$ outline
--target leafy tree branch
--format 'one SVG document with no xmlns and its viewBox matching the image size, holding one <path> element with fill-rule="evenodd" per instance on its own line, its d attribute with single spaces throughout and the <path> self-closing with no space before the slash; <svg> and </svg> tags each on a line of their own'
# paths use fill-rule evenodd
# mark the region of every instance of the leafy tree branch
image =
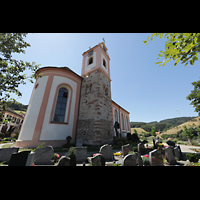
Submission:
<svg viewBox="0 0 200 200">
<path fill-rule="evenodd" d="M 198 61 L 198 55 L 200 51 L 200 33 L 153 33 L 152 35 L 148 37 L 146 41 L 142 41 L 146 44 L 146 46 L 149 41 L 153 41 L 153 39 L 159 36 L 161 38 L 159 39 L 166 38 L 168 39 L 165 43 L 165 50 L 163 51 L 161 50 L 159 54 L 157 59 L 161 59 L 161 61 L 155 63 L 160 65 L 158 67 L 162 66 L 164 67 L 166 63 L 172 60 L 174 60 L 175 61 L 174 66 L 176 66 L 181 60 L 181 64 L 185 64 L 185 66 L 187 66 L 189 62 L 192 66 L 194 64 L 197 59 Z"/>
<path fill-rule="evenodd" d="M 36 79 L 35 74 L 36 70 L 40 67 L 34 62 L 30 63 L 25 61 L 13 59 L 13 53 L 24 53 L 25 55 L 25 48 L 30 47 L 30 44 L 24 41 L 25 36 L 26 37 L 27 33 L 0 33 L 0 102 L 1 102 L 0 106 L 0 110 L 5 110 L 6 102 L 9 100 L 15 100 L 10 98 L 10 93 L 16 94 L 18 96 L 22 96 L 22 94 L 19 90 L 18 88 L 20 84 L 26 84 L 26 80 L 29 80 L 32 84 L 35 77 Z M 26 69 L 32 71 L 32 75 L 30 76 L 24 73 Z"/>
</svg>

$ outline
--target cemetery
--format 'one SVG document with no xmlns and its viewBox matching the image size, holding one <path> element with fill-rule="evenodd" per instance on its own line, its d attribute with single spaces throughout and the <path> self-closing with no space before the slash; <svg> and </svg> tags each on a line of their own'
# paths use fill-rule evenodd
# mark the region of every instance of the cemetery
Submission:
<svg viewBox="0 0 200 200">
<path fill-rule="evenodd" d="M 62 148 L 55 148 L 49 145 L 40 144 L 37 148 L 33 149 L 25 149 L 17 147 L 12 146 L 7 148 L 0 148 L 0 165 L 3 166 L 163 166 L 199 166 L 199 162 L 200 155 L 198 152 L 194 153 L 189 153 L 187 154 L 182 152 L 180 146 L 175 145 L 175 143 L 169 140 L 166 145 L 159 141 L 153 139 L 153 146 L 149 146 L 148 141 L 144 140 L 142 141 L 138 140 L 137 143 L 132 143 L 130 140 L 130 143 L 121 146 L 121 148 L 113 149 L 114 144 L 105 144 L 100 147 L 89 147 L 78 144 L 78 146 L 71 146 L 69 143 Z"/>
</svg>

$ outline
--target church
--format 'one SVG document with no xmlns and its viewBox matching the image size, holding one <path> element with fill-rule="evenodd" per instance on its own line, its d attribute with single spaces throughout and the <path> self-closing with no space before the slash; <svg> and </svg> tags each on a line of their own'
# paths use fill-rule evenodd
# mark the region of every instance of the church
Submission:
<svg viewBox="0 0 200 200">
<path fill-rule="evenodd" d="M 82 54 L 82 63 L 81 76 L 80 76 L 67 67 L 55 67 L 49 66 L 38 69 L 36 73 L 38 75 L 32 92 L 24 121 L 17 141 L 16 142 L 16 146 L 21 147 L 35 147 L 41 143 L 55 147 L 62 147 L 62 145 L 66 144 L 66 139 L 69 135 L 72 138 L 70 143 L 75 144 L 80 143 L 84 145 L 97 146 L 105 144 L 111 144 L 113 140 L 113 137 L 126 137 L 126 134 L 131 132 L 130 123 L 129 112 L 111 99 L 110 59 L 107 48 L 104 42 L 102 42 Z"/>
</svg>

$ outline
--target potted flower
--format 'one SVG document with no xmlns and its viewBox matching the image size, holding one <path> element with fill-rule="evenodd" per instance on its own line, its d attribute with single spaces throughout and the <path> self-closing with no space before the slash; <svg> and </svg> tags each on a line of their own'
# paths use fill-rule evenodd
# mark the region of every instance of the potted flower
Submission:
<svg viewBox="0 0 200 200">
<path fill-rule="evenodd" d="M 58 153 L 54 153 L 53 157 L 54 163 L 58 162 L 59 158 L 60 160 L 60 155 Z"/>
</svg>

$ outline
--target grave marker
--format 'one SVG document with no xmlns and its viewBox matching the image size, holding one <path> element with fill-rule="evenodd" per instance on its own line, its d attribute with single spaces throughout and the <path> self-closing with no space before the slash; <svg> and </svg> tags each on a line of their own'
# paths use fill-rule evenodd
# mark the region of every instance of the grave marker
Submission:
<svg viewBox="0 0 200 200">
<path fill-rule="evenodd" d="M 70 166 L 70 158 L 65 156 L 62 156 L 58 162 L 57 166 Z"/>
<path fill-rule="evenodd" d="M 138 143 L 138 151 L 141 155 L 145 154 L 145 148 L 143 143 Z"/>
<path fill-rule="evenodd" d="M 167 160 L 170 165 L 174 165 L 177 164 L 175 157 L 173 153 L 173 151 L 171 147 L 166 147 L 165 150 L 165 155 Z"/>
<path fill-rule="evenodd" d="M 91 159 L 92 166 L 105 166 L 105 158 L 100 154 L 97 155 L 92 158 Z"/>
<path fill-rule="evenodd" d="M 151 166 L 163 166 L 163 160 L 162 155 L 160 151 L 156 149 L 152 150 L 154 151 L 149 152 L 149 161 Z"/>
<path fill-rule="evenodd" d="M 48 146 L 41 148 L 39 148 L 35 150 L 35 154 L 34 163 L 37 165 L 55 165 L 53 164 L 55 163 L 50 160 L 52 159 L 54 154 L 54 150 L 53 147 L 48 145 Z"/>
<path fill-rule="evenodd" d="M 9 166 L 25 166 L 27 161 L 28 155 L 29 155 L 31 151 L 23 151 L 19 152 L 16 152 L 12 154 L 9 164 Z"/>
<path fill-rule="evenodd" d="M 136 154 L 129 154 L 125 156 L 122 163 L 122 166 L 137 166 L 137 158 Z"/>
<path fill-rule="evenodd" d="M 4 163 L 9 163 L 10 160 L 13 153 L 18 152 L 19 148 L 18 147 L 16 148 L 17 147 L 14 147 L 10 148 L 1 148 L 0 151 L 0 162 L 7 161 Z"/>
<path fill-rule="evenodd" d="M 123 145 L 122 147 L 122 151 L 124 158 L 127 154 L 128 156 L 129 151 L 133 151 L 133 145 L 131 144 L 125 144 L 127 145 Z"/>
<path fill-rule="evenodd" d="M 177 157 L 179 161 L 181 158 L 181 154 L 180 149 L 177 145 L 174 149 L 174 152 L 176 159 Z"/>
<path fill-rule="evenodd" d="M 82 163 L 87 161 L 87 147 L 75 147 L 77 156 L 76 157 L 76 162 L 78 163 Z"/>
<path fill-rule="evenodd" d="M 107 161 L 112 161 L 113 159 L 113 151 L 111 145 L 106 144 L 102 146 L 101 147 L 99 153 L 102 154 L 102 155 L 105 159 Z"/>
</svg>

